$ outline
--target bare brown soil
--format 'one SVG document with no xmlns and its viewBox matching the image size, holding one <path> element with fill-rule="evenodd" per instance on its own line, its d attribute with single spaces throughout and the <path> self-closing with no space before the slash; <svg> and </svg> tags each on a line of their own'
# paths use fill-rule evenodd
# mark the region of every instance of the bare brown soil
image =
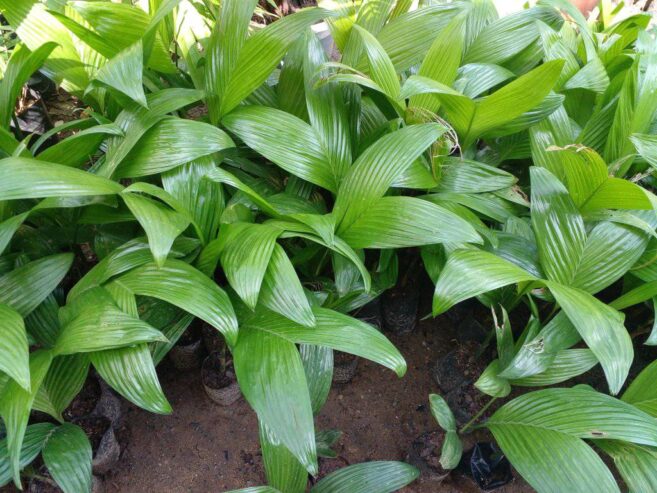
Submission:
<svg viewBox="0 0 657 493">
<path fill-rule="evenodd" d="M 224 408 L 212 403 L 203 391 L 199 370 L 179 374 L 165 362 L 160 369 L 162 385 L 175 411 L 171 416 L 157 416 L 128 405 L 120 437 L 126 445 L 118 468 L 106 478 L 106 493 L 149 493 L 154 491 L 202 493 L 213 492 L 266 484 L 257 437 L 257 421 L 254 413 L 243 399 L 230 407 Z M 409 363 L 408 374 L 400 380 L 390 371 L 368 361 L 361 361 L 356 375 L 351 383 L 333 388 L 328 401 L 317 420 L 318 429 L 341 429 L 343 433 L 336 446 L 339 458 L 331 460 L 322 460 L 322 472 L 326 473 L 341 466 L 372 460 L 404 460 L 414 438 L 437 427 L 429 411 L 428 394 L 438 390 L 430 371 L 437 358 L 454 347 L 454 332 L 447 327 L 439 327 L 448 319 L 420 323 L 418 330 L 408 336 L 390 337 Z M 457 475 L 440 484 L 417 482 L 404 489 L 402 493 L 469 493 L 480 491 L 470 479 Z M 522 493 L 532 491 L 520 478 L 497 491 L 501 493 Z M 487 439 L 486 435 L 469 438 L 473 441 Z"/>
</svg>

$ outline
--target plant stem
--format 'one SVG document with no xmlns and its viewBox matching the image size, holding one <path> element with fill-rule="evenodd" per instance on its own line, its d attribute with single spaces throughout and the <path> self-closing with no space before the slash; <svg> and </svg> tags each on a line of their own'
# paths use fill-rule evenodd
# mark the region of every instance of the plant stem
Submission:
<svg viewBox="0 0 657 493">
<path fill-rule="evenodd" d="M 497 399 L 497 397 L 493 397 L 487 404 L 483 406 L 477 414 L 467 423 L 460 429 L 459 433 L 463 434 L 467 430 L 480 418 L 483 414 Z"/>
</svg>

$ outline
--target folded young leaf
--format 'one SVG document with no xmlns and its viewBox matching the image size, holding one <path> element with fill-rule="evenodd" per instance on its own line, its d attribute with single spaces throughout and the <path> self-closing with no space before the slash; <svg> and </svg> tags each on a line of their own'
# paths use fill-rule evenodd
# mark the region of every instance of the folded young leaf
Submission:
<svg viewBox="0 0 657 493">
<path fill-rule="evenodd" d="M 415 481 L 419 475 L 419 471 L 414 467 L 401 462 L 394 462 L 374 461 L 345 467 L 328 475 L 311 488 L 310 493 L 392 493 Z"/>
<path fill-rule="evenodd" d="M 363 49 L 368 61 L 370 77 L 383 91 L 391 100 L 397 100 L 400 92 L 400 83 L 395 68 L 385 50 L 374 36 L 364 28 L 356 24 L 353 28 L 353 32 L 357 33 L 361 39 Z"/>
<path fill-rule="evenodd" d="M 439 424 L 446 433 L 441 452 L 440 463 L 444 469 L 449 470 L 456 468 L 462 456 L 462 443 L 457 433 L 456 422 L 452 412 L 447 403 L 442 397 L 436 394 L 430 394 L 429 399 L 432 414 Z"/>
<path fill-rule="evenodd" d="M 234 63 L 234 67 L 227 79 L 221 98 L 219 110 L 216 114 L 216 121 L 234 109 L 250 94 L 265 81 L 283 57 L 290 46 L 306 28 L 327 16 L 331 16 L 331 12 L 316 8 L 309 8 L 285 17 L 257 32 L 246 40 L 240 50 Z"/>
<path fill-rule="evenodd" d="M 328 71 L 321 68 L 328 59 L 321 42 L 315 34 L 308 31 L 303 62 L 303 73 L 307 111 L 309 119 L 322 145 L 338 186 L 352 164 L 352 146 L 349 125 L 349 112 L 344 100 L 342 88 L 337 84 L 326 82 L 319 86 L 315 83 L 320 79 L 328 76 Z"/>
<path fill-rule="evenodd" d="M 123 188 L 120 184 L 88 172 L 53 163 L 48 163 L 35 159 L 11 157 L 0 160 L 0 172 L 4 178 L 0 184 L 0 200 L 8 200 L 51 197 L 73 197 L 89 195 L 112 195 L 121 192 Z"/>
<path fill-rule="evenodd" d="M 147 102 L 143 87 L 143 82 L 142 77 L 144 61 L 142 42 L 138 41 L 120 52 L 107 61 L 98 71 L 95 75 L 94 79 L 125 95 L 142 106 L 147 108 Z"/>
<path fill-rule="evenodd" d="M 465 35 L 465 23 L 463 18 L 459 16 L 454 19 L 434 40 L 419 69 L 417 75 L 429 78 L 446 85 L 450 86 L 454 83 L 461 60 Z M 421 95 L 410 99 L 409 107 L 419 107 L 436 114 L 440 105 L 440 101 L 429 95 Z"/>
<path fill-rule="evenodd" d="M 8 305 L 0 303 L 0 370 L 8 375 L 26 391 L 30 391 L 29 354 L 29 348 L 27 335 L 22 317 L 13 309 Z"/>
<path fill-rule="evenodd" d="M 639 154 L 653 167 L 657 167 L 657 136 L 644 134 L 635 134 L 630 137 L 630 139 L 636 148 Z"/>
<path fill-rule="evenodd" d="M 174 241 L 187 227 L 190 223 L 189 217 L 170 209 L 156 201 L 136 193 L 124 192 L 121 197 L 140 224 L 146 233 L 151 251 L 156 264 L 161 267 L 165 262 Z"/>
</svg>

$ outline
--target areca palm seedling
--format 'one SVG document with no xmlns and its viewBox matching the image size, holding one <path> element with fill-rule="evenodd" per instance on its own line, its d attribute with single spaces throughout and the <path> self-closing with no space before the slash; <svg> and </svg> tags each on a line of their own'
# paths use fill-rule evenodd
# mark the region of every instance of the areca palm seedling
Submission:
<svg viewBox="0 0 657 493">
<path fill-rule="evenodd" d="M 321 436 L 313 423 L 330 390 L 334 349 L 370 359 L 403 376 L 407 363 L 391 342 L 374 327 L 347 315 L 396 283 L 399 248 L 418 248 L 435 287 L 433 310 L 435 316 L 471 296 L 499 310 L 526 304 L 533 315 L 522 333 L 503 322 L 494 331 L 498 353 L 477 381 L 477 388 L 496 399 L 506 398 L 513 388 L 558 385 L 601 364 L 612 396 L 622 391 L 633 359 L 634 344 L 619 310 L 655 298 L 653 268 L 656 219 L 651 184 L 656 159 L 657 53 L 649 15 L 637 15 L 615 23 L 605 6 L 600 21 L 590 22 L 563 0 L 546 0 L 502 19 L 489 0 L 413 3 L 405 0 L 323 1 L 264 26 L 253 22 L 257 0 L 224 0 L 220 3 L 171 0 L 129 3 L 98 1 L 53 2 L 0 0 L 0 7 L 20 40 L 5 69 L 0 95 L 0 213 L 0 324 L 0 413 L 7 433 L 0 446 L 0 483 L 21 483 L 21 473 L 40 453 L 54 480 L 67 493 L 91 489 L 90 446 L 82 430 L 62 420 L 62 413 L 80 389 L 91 367 L 124 398 L 154 413 L 172 412 L 154 369 L 195 318 L 214 328 L 226 341 L 242 393 L 257 414 L 268 486 L 245 491 L 302 493 L 317 472 Z M 485 423 L 515 468 L 537 491 L 587 491 L 591 477 L 600 477 L 599 490 L 619 491 L 611 473 L 585 439 L 613 457 L 627 484 L 640 491 L 653 488 L 657 425 L 649 386 L 650 366 L 619 399 L 587 388 L 552 388 L 523 394 L 500 407 Z M 20 141 L 11 131 L 11 112 L 22 84 L 38 69 L 87 106 L 86 117 Z M 351 465 L 316 482 L 311 492 L 391 492 L 416 479 L 416 469 L 398 461 Z M 435 412 L 446 431 L 445 469 L 457 465 L 460 455 L 458 434 L 441 397 L 431 397 Z M 327 22 L 337 50 L 328 54 L 311 27 Z M 598 293 L 622 280 L 623 295 L 605 304 Z M 29 423 L 32 409 L 48 413 L 56 423 Z M 50 147 L 45 142 L 63 130 L 72 133 Z"/>
</svg>

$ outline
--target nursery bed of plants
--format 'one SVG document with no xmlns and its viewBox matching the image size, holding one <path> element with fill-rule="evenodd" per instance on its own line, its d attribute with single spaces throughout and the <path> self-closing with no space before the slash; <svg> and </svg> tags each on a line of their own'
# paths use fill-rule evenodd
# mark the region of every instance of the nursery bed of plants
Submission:
<svg viewBox="0 0 657 493">
<path fill-rule="evenodd" d="M 230 490 L 234 493 L 372 493 L 448 491 L 657 492 L 657 196 L 657 32 L 649 1 L 632 5 L 601 0 L 588 17 L 567 0 L 539 0 L 501 18 L 492 0 L 333 0 L 276 2 L 251 0 L 0 0 L 3 42 L 0 89 L 0 489 L 48 493 Z"/>
</svg>

